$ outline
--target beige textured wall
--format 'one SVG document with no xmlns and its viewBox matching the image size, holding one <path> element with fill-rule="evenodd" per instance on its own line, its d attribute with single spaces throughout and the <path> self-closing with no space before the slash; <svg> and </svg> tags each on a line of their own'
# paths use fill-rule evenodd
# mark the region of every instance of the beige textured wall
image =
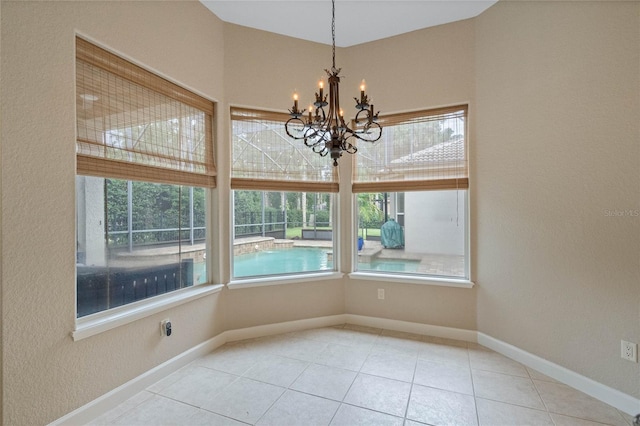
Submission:
<svg viewBox="0 0 640 426">
<path fill-rule="evenodd" d="M 0 425 L 4 424 L 3 418 L 4 404 L 3 391 L 4 387 L 3 382 L 3 372 L 4 368 L 3 357 L 3 330 L 4 326 L 3 315 L 2 276 L 3 278 L 2 269 L 2 259 L 0 255 Z M 0 254 L 2 253 L 2 198 L 3 200 L 2 191 L 2 174 L 0 171 Z M 2 138 L 0 138 L 0 164 L 2 164 Z M 0 81 L 2 81 L 2 66 L 0 61 Z M 0 2 L 0 23 L 2 16 L 2 6 Z M 2 127 L 2 115 L 0 112 L 0 130 Z M 2 53 L 1 41 L 0 44 L 0 58 Z M 1 39 L 1 33 L 0 35 L 0 41 Z"/>
<path fill-rule="evenodd" d="M 475 151 L 476 213 L 478 304 L 478 330 L 636 397 L 640 397 L 640 366 L 620 359 L 620 339 L 640 342 L 640 219 L 637 215 L 640 205 L 640 2 L 500 2 L 476 19 L 477 142 Z M 633 212 L 612 217 L 616 210 Z"/>
<path fill-rule="evenodd" d="M 300 96 L 300 108 L 307 108 L 317 84 L 331 60 L 331 47 L 231 24 L 225 24 L 225 93 L 227 104 L 224 116 L 225 123 L 228 124 L 228 106 L 245 106 L 285 112 L 292 104 L 292 94 L 297 90 Z M 225 290 L 225 328 L 232 329 L 344 313 L 344 298 L 342 282 L 334 280 L 275 286 Z M 231 156 L 228 146 L 219 151 L 219 170 L 223 171 L 219 179 L 221 187 L 228 187 L 229 183 L 227 177 Z M 229 201 L 225 200 L 220 207 L 223 226 L 224 238 L 230 238 L 228 231 L 231 227 Z M 225 279 L 229 279 L 230 273 L 227 267 Z"/>
<path fill-rule="evenodd" d="M 336 66 L 343 69 L 341 83 L 342 106 L 348 114 L 352 108 L 352 97 L 357 96 L 362 78 L 366 79 L 369 93 L 377 108 L 386 113 L 461 103 L 472 103 L 474 94 L 474 21 L 468 20 L 345 49 L 336 50 Z M 269 323 L 343 313 L 350 313 L 468 329 L 476 329 L 475 290 L 349 280 L 346 276 L 342 281 L 319 282 L 311 284 L 233 290 L 225 294 L 226 328 L 231 329 Z M 228 104 L 284 111 L 292 105 L 291 95 L 296 89 L 300 96 L 300 106 L 306 108 L 316 89 L 318 79 L 327 77 L 323 70 L 332 66 L 331 47 L 230 24 L 225 24 L 225 93 Z M 349 229 L 351 208 L 349 198 L 342 197 L 340 206 L 341 238 L 344 248 L 353 240 Z M 341 159 L 341 178 L 350 176 L 350 155 Z M 349 271 L 350 254 L 342 251 L 342 271 Z M 387 288 L 387 299 L 382 303 L 377 300 L 377 288 Z M 342 189 L 347 189 L 343 178 Z"/>
<path fill-rule="evenodd" d="M 76 30 L 215 100 L 223 95 L 223 24 L 198 2 L 23 2 L 2 1 L 1 51 L 2 143 L 2 327 L 4 423 L 11 425 L 29 425 L 46 424 L 220 332 L 223 320 L 218 295 L 212 295 L 81 341 L 73 342 L 69 334 L 74 328 L 75 281 L 74 252 L 75 217 L 74 212 L 75 153 L 74 42 Z M 159 321 L 167 316 L 173 320 L 175 333 L 170 339 L 161 339 L 158 330 Z"/>
<path fill-rule="evenodd" d="M 467 20 L 410 33 L 348 48 L 343 52 L 345 59 L 343 72 L 355 85 L 343 84 L 342 92 L 347 102 L 346 110 L 351 109 L 352 97 L 357 96 L 357 84 L 362 78 L 366 79 L 369 93 L 375 106 L 382 114 L 466 103 L 470 104 L 470 114 L 473 119 L 475 90 L 474 20 Z M 471 330 L 476 330 L 476 290 L 410 284 L 388 283 L 373 281 L 349 280 L 345 283 L 346 313 L 394 319 Z M 474 147 L 475 129 L 471 120 L 469 140 L 472 151 Z M 377 300 L 377 288 L 384 288 L 386 297 L 384 301 Z"/>
</svg>

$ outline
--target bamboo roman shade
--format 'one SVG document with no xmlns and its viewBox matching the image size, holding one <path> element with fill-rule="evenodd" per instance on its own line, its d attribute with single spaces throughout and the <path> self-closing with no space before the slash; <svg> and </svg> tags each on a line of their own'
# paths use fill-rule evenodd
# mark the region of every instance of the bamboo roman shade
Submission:
<svg viewBox="0 0 640 426">
<path fill-rule="evenodd" d="M 213 139 L 212 120 L 214 109 L 213 103 L 167 80 L 80 38 L 76 38 L 76 62 L 77 174 L 204 187 L 215 187 L 215 168 L 213 152 Z"/>
<path fill-rule="evenodd" d="M 374 144 L 359 143 L 357 153 L 354 160 L 353 192 L 386 192 L 419 190 L 462 189 L 468 188 L 467 115 L 467 105 L 390 115 L 380 117 L 379 122 L 383 128 L 382 140 Z"/>
<path fill-rule="evenodd" d="M 301 141 L 294 140 L 286 134 L 284 124 L 289 118 L 289 114 L 234 107 L 231 110 L 232 136 L 232 150 L 231 185 L 232 189 L 281 191 L 308 192 L 338 192 L 338 178 L 330 160 L 315 153 Z"/>
</svg>

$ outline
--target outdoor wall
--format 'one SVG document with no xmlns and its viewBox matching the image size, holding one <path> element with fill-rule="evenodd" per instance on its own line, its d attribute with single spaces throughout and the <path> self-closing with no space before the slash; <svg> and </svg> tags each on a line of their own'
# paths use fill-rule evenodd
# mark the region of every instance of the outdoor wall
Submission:
<svg viewBox="0 0 640 426">
<path fill-rule="evenodd" d="M 465 223 L 466 191 L 442 191 L 405 192 L 405 248 L 407 252 L 452 255 L 465 255 L 465 235 L 469 231 Z"/>
<path fill-rule="evenodd" d="M 198 2 L 62 2 L 2 1 L 1 43 L 2 153 L 1 179 L 2 189 L 2 318 L 3 422 L 9 425 L 40 425 L 49 423 L 173 357 L 222 332 L 221 294 L 209 296 L 74 343 L 70 335 L 75 323 L 75 58 L 74 46 L 76 31 L 214 100 L 223 99 L 223 24 Z M 161 339 L 158 329 L 160 319 L 172 318 L 174 333 L 169 339 Z"/>
<path fill-rule="evenodd" d="M 476 40 L 477 128 L 472 180 L 477 185 L 474 199 L 478 294 L 478 330 L 633 396 L 640 397 L 640 364 L 620 359 L 620 339 L 640 343 L 640 23 L 640 2 L 500 2 L 476 18 Z"/>
<path fill-rule="evenodd" d="M 77 263 L 92 266 L 107 266 L 107 247 L 105 243 L 104 232 L 105 227 L 103 223 L 105 214 L 104 178 L 81 176 L 76 176 L 76 183 L 77 247 Z"/>
</svg>

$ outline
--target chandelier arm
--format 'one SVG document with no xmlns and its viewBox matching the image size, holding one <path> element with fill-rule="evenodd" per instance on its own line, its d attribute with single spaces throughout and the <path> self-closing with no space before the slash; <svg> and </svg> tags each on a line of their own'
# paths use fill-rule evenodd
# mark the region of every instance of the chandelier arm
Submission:
<svg viewBox="0 0 640 426">
<path fill-rule="evenodd" d="M 299 137 L 292 134 L 289 127 L 290 125 L 294 125 L 297 126 L 302 125 L 302 129 L 304 129 L 304 127 L 305 123 L 299 117 L 293 116 L 285 123 L 285 131 L 288 136 L 294 139 L 303 139 L 303 137 Z M 295 123 L 296 124 L 291 124 L 291 123 Z"/>
<path fill-rule="evenodd" d="M 327 128 L 330 128 L 331 116 L 331 109 L 330 109 L 328 114 L 325 114 L 324 108 L 320 108 L 320 109 L 322 113 L 322 121 L 317 123 L 314 123 L 312 127 L 316 130 L 316 133 L 324 132 Z"/>
<path fill-rule="evenodd" d="M 357 151 L 357 147 L 346 140 L 345 140 L 342 145 L 342 150 L 350 154 L 355 154 Z"/>
<path fill-rule="evenodd" d="M 323 157 L 327 155 L 329 151 L 328 151 L 327 147 L 323 144 L 324 145 L 317 145 L 311 146 L 313 152 L 317 153 L 318 154 Z"/>
<path fill-rule="evenodd" d="M 368 109 L 360 109 L 357 113 L 354 119 L 357 127 L 360 123 L 371 124 L 376 118 L 372 115 L 370 110 Z"/>
<path fill-rule="evenodd" d="M 304 144 L 309 147 L 313 148 L 314 147 L 320 146 L 324 146 L 324 142 L 320 139 L 305 138 L 304 140 Z"/>
<path fill-rule="evenodd" d="M 354 137 L 359 140 L 366 142 L 372 143 L 376 142 L 380 139 L 382 134 L 381 129 L 377 132 L 376 132 L 375 136 L 369 137 L 363 137 L 362 134 L 354 133 L 353 136 Z"/>
</svg>

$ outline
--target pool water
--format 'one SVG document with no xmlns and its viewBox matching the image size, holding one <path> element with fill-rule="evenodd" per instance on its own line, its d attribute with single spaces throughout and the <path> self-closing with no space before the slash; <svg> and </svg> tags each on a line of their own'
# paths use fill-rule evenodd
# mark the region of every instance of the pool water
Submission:
<svg viewBox="0 0 640 426">
<path fill-rule="evenodd" d="M 263 251 L 234 256 L 233 273 L 234 278 L 261 276 L 307 272 L 328 271 L 333 270 L 333 263 L 327 260 L 328 250 L 317 248 L 295 248 Z M 416 273 L 420 261 L 408 260 L 380 259 L 370 263 L 358 263 L 358 270 L 363 271 L 395 272 Z M 206 283 L 205 263 L 195 263 L 194 268 L 194 283 Z"/>
<path fill-rule="evenodd" d="M 332 270 L 333 266 L 332 262 L 327 260 L 327 250 L 316 248 L 290 248 L 292 249 L 268 250 L 234 256 L 233 275 L 235 278 L 242 277 L 272 275 L 281 274 Z"/>
<path fill-rule="evenodd" d="M 206 263 L 204 262 L 196 262 L 193 267 L 194 277 L 194 284 L 202 284 L 207 282 L 206 269 Z"/>
</svg>

